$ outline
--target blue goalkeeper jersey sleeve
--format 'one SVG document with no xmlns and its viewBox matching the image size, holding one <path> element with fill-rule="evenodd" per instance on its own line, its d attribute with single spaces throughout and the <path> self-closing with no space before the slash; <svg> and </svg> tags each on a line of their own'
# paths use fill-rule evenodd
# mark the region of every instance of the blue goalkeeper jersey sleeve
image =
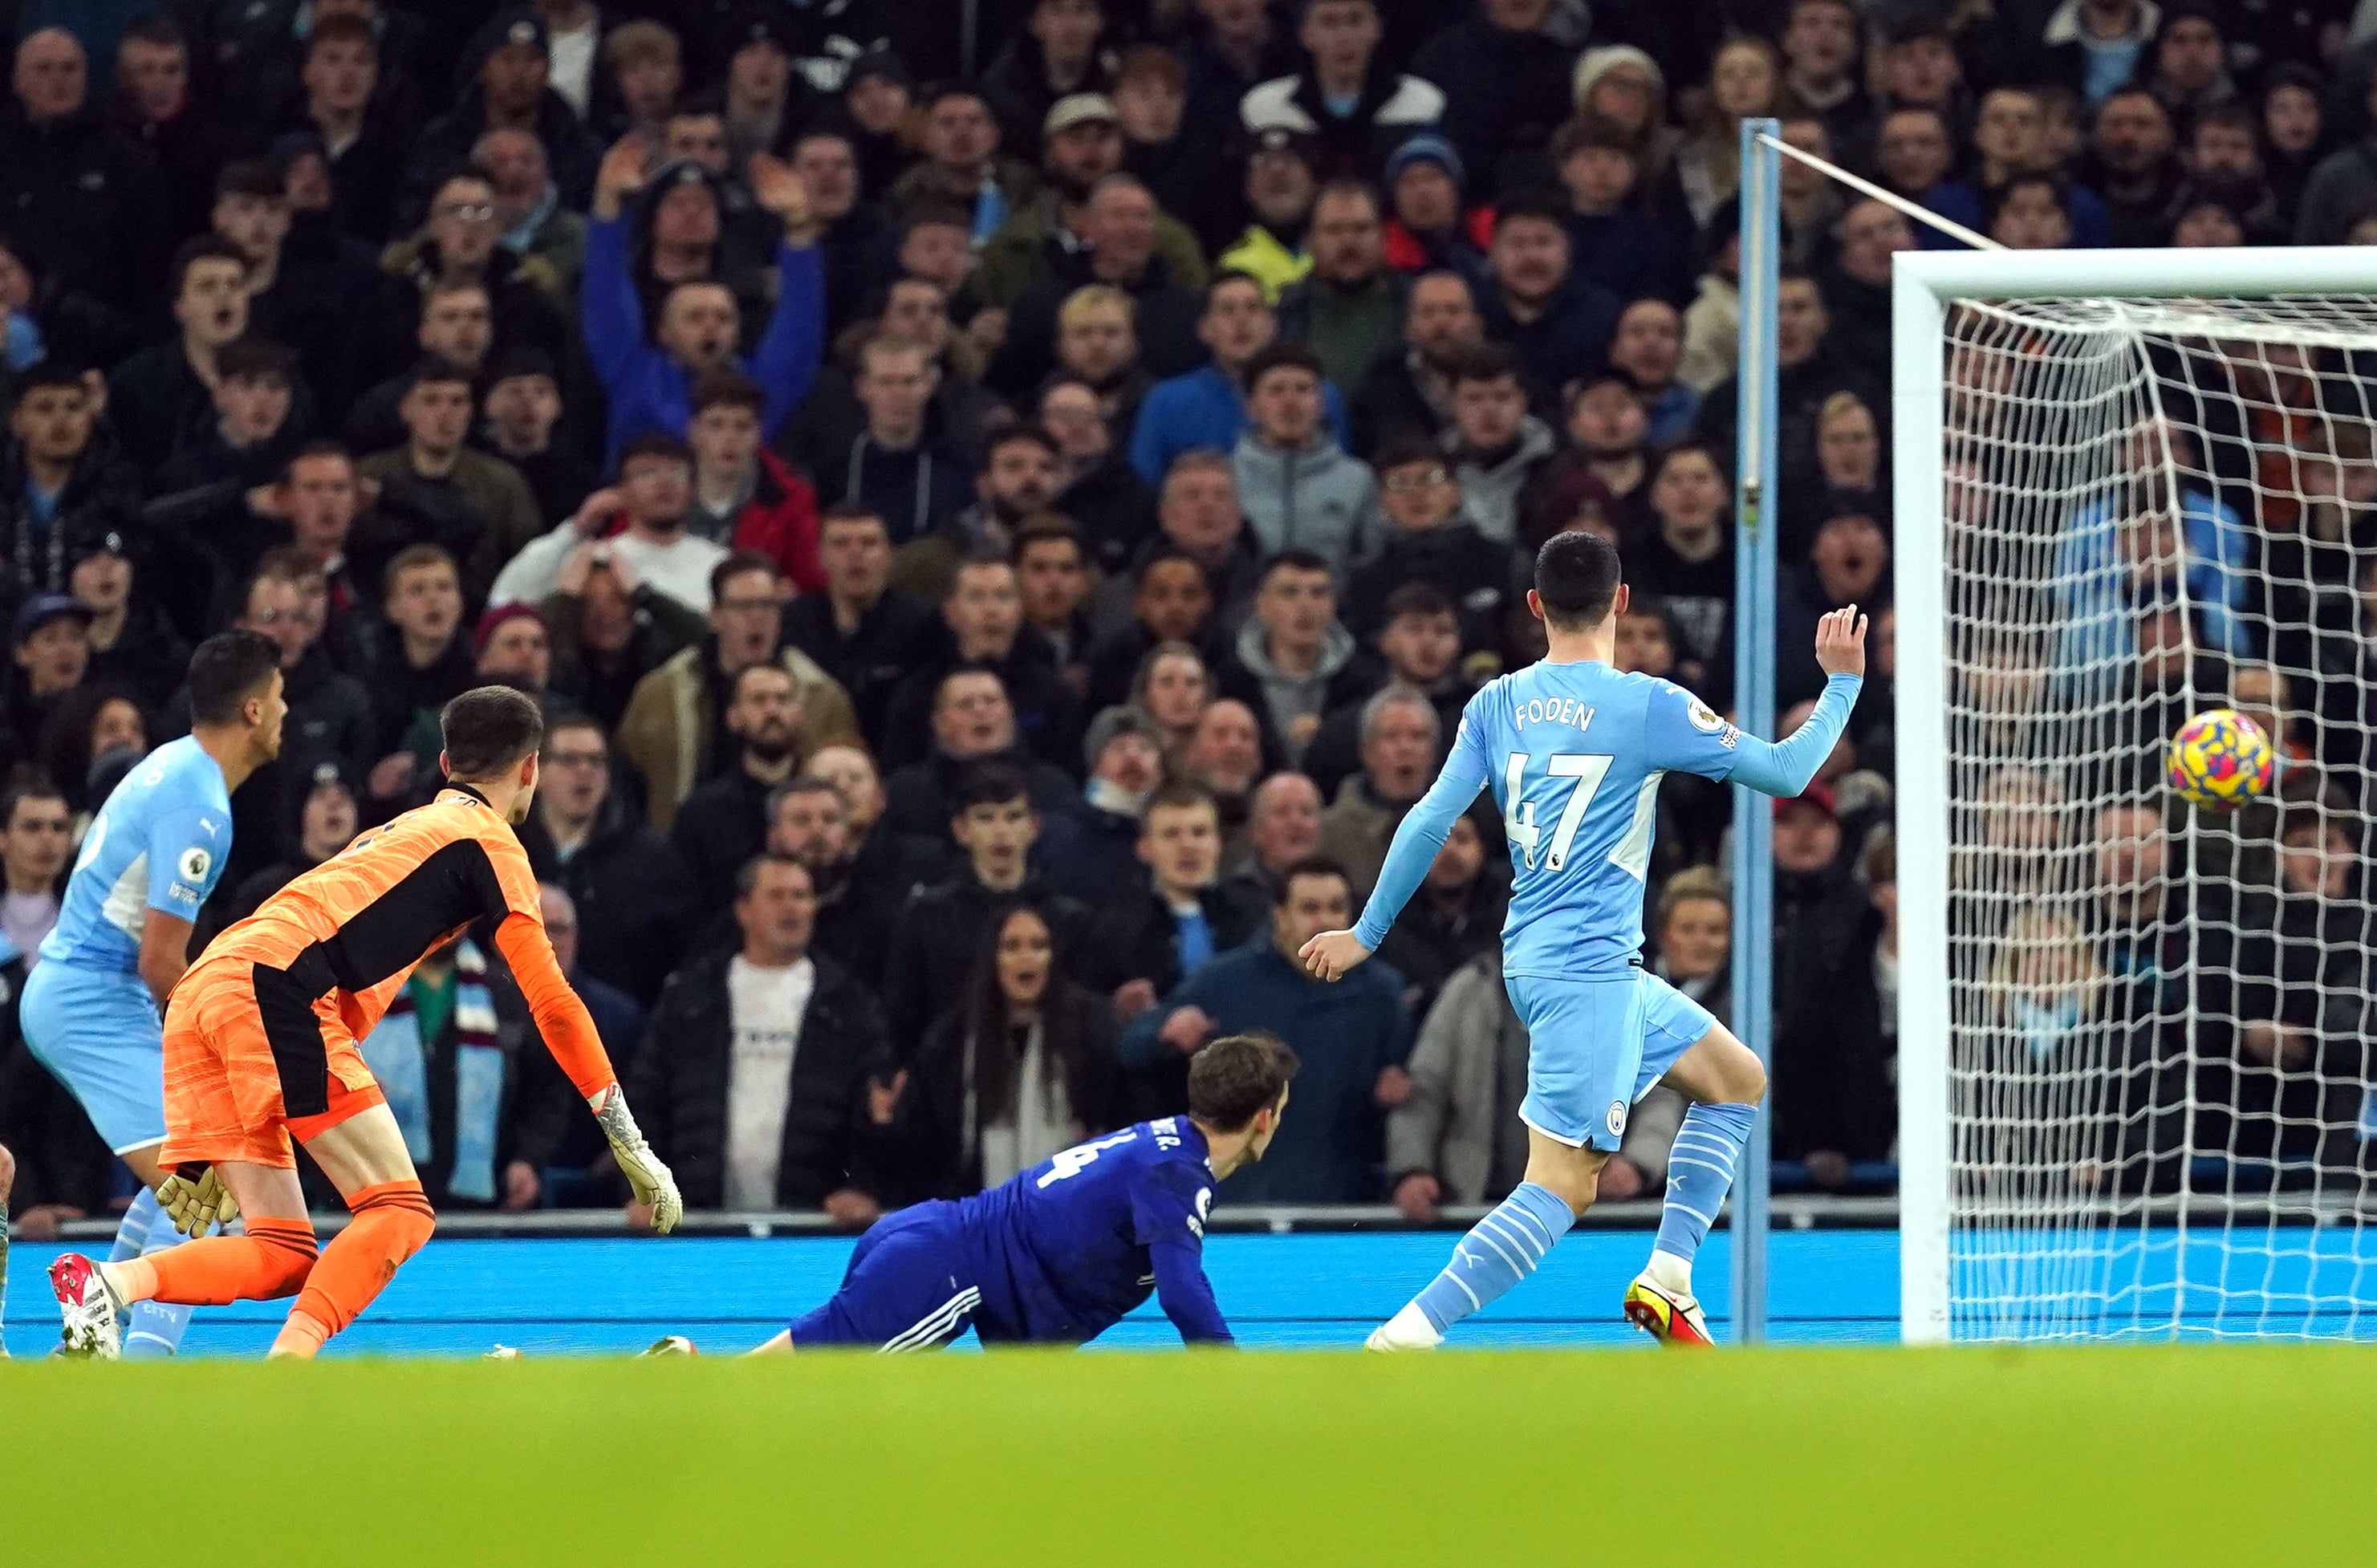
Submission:
<svg viewBox="0 0 2377 1568">
<path fill-rule="evenodd" d="M 1203 1229 L 1215 1182 L 1202 1132 L 1185 1117 L 1150 1120 L 1075 1146 L 960 1205 L 985 1300 L 975 1326 L 984 1336 L 1077 1343 L 1093 1338 L 1162 1288 L 1162 1306 L 1187 1340 L 1226 1341 L 1231 1337 L 1200 1269 Z"/>
<path fill-rule="evenodd" d="M 136 973 L 148 913 L 154 909 L 193 923 L 219 880 L 232 843 L 230 803 L 221 769 L 193 736 L 184 736 L 157 748 L 131 770 L 95 815 L 84 836 L 55 925 L 41 946 L 42 958 L 118 973 Z"/>
</svg>

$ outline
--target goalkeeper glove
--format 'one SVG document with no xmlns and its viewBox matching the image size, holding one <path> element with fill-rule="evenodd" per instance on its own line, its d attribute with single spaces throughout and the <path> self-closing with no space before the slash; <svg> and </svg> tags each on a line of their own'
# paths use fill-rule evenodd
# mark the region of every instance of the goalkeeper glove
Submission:
<svg viewBox="0 0 2377 1568">
<path fill-rule="evenodd" d="M 181 1170 L 168 1176 L 156 1189 L 157 1201 L 177 1230 L 187 1236 L 198 1237 L 211 1225 L 228 1226 L 238 1217 L 238 1205 L 211 1165 L 201 1167 L 186 1167 L 183 1170 L 197 1169 L 196 1177 L 185 1176 Z"/>
<path fill-rule="evenodd" d="M 663 1235 L 674 1229 L 683 1215 L 683 1203 L 675 1179 L 667 1166 L 653 1153 L 630 1114 L 620 1087 L 615 1083 L 594 1095 L 588 1102 L 610 1144 L 620 1169 L 627 1176 L 636 1202 L 651 1208 L 653 1228 Z"/>
</svg>

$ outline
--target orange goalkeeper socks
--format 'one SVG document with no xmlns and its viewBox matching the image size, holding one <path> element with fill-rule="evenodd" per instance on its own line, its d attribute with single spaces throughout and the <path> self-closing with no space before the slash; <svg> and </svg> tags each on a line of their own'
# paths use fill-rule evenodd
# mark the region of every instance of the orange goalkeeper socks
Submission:
<svg viewBox="0 0 2377 1568">
<path fill-rule="evenodd" d="M 105 1265 L 120 1294 L 131 1301 L 155 1300 L 185 1305 L 225 1305 L 240 1300 L 278 1299 L 298 1293 L 317 1262 L 317 1243 L 311 1226 L 305 1221 L 249 1219 L 245 1236 L 204 1238 L 155 1254 Z"/>
<path fill-rule="evenodd" d="M 435 1214 L 417 1180 L 403 1180 L 364 1189 L 350 1199 L 353 1220 L 325 1247 L 273 1347 L 273 1354 L 312 1358 L 328 1339 L 347 1327 L 383 1289 L 401 1265 L 427 1241 L 435 1227 Z"/>
</svg>

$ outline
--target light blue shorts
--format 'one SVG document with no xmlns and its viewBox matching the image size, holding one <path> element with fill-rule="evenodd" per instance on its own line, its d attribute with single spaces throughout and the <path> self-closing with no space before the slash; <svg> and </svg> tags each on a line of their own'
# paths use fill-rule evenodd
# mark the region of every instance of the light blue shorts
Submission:
<svg viewBox="0 0 2377 1568">
<path fill-rule="evenodd" d="M 1528 1090 L 1519 1114 L 1529 1126 L 1563 1143 L 1614 1153 L 1620 1147 L 1630 1107 L 1651 1090 L 1686 1050 L 1716 1025 L 1712 1014 L 1666 981 L 1638 968 L 1619 978 L 1581 980 L 1529 976 L 1505 976 L 1506 992 L 1530 1035 Z"/>
<path fill-rule="evenodd" d="M 137 975 L 103 972 L 51 959 L 35 964 L 25 985 L 20 1010 L 21 1033 L 30 1050 L 76 1097 L 106 1143 L 117 1155 L 161 1143 L 165 1136 L 161 1018 L 147 985 Z"/>
</svg>

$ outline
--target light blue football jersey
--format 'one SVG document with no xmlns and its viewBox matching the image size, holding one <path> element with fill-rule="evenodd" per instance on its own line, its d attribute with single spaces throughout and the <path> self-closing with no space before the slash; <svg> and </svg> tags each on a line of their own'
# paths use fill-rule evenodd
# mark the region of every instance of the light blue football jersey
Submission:
<svg viewBox="0 0 2377 1568">
<path fill-rule="evenodd" d="M 148 912 L 153 908 L 192 922 L 221 878 L 232 840 L 230 803 L 221 769 L 193 736 L 185 736 L 156 748 L 125 776 L 94 817 L 80 847 L 57 922 L 41 946 L 42 958 L 103 971 L 135 973 Z"/>
<path fill-rule="evenodd" d="M 1681 688 L 1656 676 L 1619 672 L 1605 663 L 1546 661 L 1498 678 L 1475 694 L 1467 705 L 1446 772 L 1490 786 L 1503 817 L 1515 880 L 1503 936 L 1506 975 L 1584 978 L 1622 973 L 1642 947 L 1645 880 L 1653 850 L 1658 784 L 1666 772 L 1681 771 L 1721 781 L 1731 775 L 1742 738 L 1736 727 Z"/>
</svg>

